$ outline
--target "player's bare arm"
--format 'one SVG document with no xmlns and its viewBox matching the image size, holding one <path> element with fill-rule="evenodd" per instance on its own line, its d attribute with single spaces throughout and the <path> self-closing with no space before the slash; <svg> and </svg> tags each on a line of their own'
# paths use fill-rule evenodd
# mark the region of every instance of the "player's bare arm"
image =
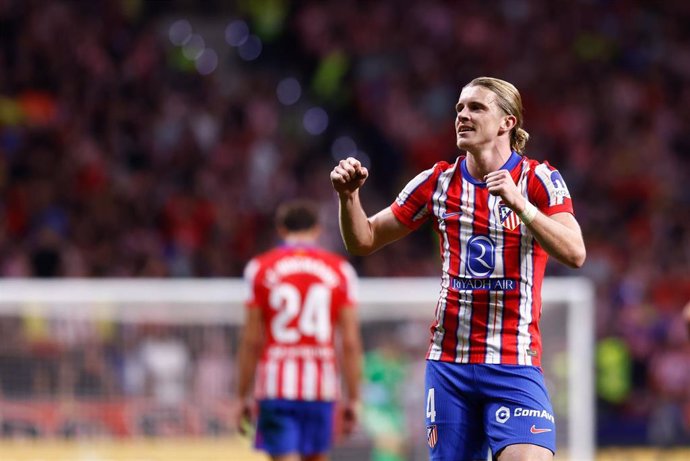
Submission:
<svg viewBox="0 0 690 461">
<path fill-rule="evenodd" d="M 580 226 L 573 215 L 569 213 L 557 213 L 551 216 L 547 216 L 537 211 L 532 220 L 526 224 L 539 243 L 548 254 L 569 267 L 578 268 L 582 266 L 586 257 L 586 250 Z M 484 178 L 490 193 L 501 197 L 504 203 L 520 216 L 529 206 L 525 197 L 521 194 L 511 176 L 507 170 L 500 170 L 489 173 Z"/>
<path fill-rule="evenodd" d="M 356 308 L 349 307 L 341 309 L 339 319 L 340 332 L 342 345 L 342 365 L 345 387 L 347 394 L 347 398 L 343 403 L 343 423 L 342 427 L 345 434 L 350 434 L 356 427 L 361 398 L 360 393 L 360 385 L 362 373 L 362 344 Z"/>
<path fill-rule="evenodd" d="M 238 430 L 243 434 L 245 421 L 253 422 L 256 418 L 254 405 L 250 398 L 254 381 L 255 372 L 263 344 L 262 316 L 261 309 L 256 308 L 254 309 L 248 309 L 247 317 L 238 349 L 238 375 L 237 394 L 239 407 L 237 416 Z"/>
<path fill-rule="evenodd" d="M 339 194 L 339 221 L 341 233 L 346 248 L 352 255 L 367 255 L 374 252 L 384 246 L 405 236 L 412 231 L 394 217 L 390 208 L 386 208 L 371 217 L 367 217 L 359 197 L 359 190 L 368 177 L 368 171 L 356 158 L 350 157 L 341 161 L 332 171 L 330 176 L 334 189 Z"/>
</svg>

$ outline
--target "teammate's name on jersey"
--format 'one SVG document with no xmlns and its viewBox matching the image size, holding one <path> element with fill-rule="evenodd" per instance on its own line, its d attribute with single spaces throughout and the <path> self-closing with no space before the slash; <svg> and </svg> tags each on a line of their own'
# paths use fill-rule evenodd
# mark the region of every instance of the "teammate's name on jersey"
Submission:
<svg viewBox="0 0 690 461">
<path fill-rule="evenodd" d="M 457 291 L 475 291 L 479 290 L 490 291 L 513 291 L 518 289 L 518 282 L 516 279 L 504 278 L 462 278 L 452 277 L 450 284 L 450 289 Z"/>
<path fill-rule="evenodd" d="M 315 276 L 321 279 L 324 283 L 330 287 L 337 286 L 339 281 L 338 276 L 327 264 L 318 259 L 300 255 L 281 258 L 274 266 L 266 272 L 266 278 L 269 283 L 278 283 L 279 280 L 287 276 L 298 273 L 307 273 Z"/>
<path fill-rule="evenodd" d="M 311 346 L 292 346 L 288 347 L 280 346 L 273 346 L 268 349 L 267 354 L 268 358 L 273 360 L 292 359 L 325 359 L 329 360 L 335 358 L 334 351 L 331 347 Z"/>
</svg>

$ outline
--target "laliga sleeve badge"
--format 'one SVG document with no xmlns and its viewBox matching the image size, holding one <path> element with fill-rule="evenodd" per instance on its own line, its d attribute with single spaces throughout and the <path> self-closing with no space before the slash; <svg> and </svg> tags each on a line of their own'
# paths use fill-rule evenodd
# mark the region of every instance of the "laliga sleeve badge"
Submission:
<svg viewBox="0 0 690 461">
<path fill-rule="evenodd" d="M 438 440 L 437 426 L 435 425 L 431 425 L 426 427 L 427 433 L 427 441 L 430 448 L 434 448 Z"/>
</svg>

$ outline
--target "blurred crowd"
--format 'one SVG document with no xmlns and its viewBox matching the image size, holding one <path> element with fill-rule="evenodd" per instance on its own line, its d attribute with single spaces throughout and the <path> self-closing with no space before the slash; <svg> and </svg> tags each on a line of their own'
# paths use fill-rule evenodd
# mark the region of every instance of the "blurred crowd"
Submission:
<svg viewBox="0 0 690 461">
<path fill-rule="evenodd" d="M 527 155 L 556 165 L 568 184 L 588 249 L 588 259 L 580 274 L 590 277 L 597 287 L 598 432 L 601 443 L 688 443 L 690 431 L 690 346 L 679 313 L 690 296 L 690 142 L 687 134 L 690 124 L 690 3 L 682 0 L 576 0 L 558 3 L 547 0 L 368 2 L 358 0 L 222 2 L 117 0 L 75 1 L 0 0 L 0 277 L 238 277 L 249 257 L 275 243 L 271 219 L 276 205 L 286 197 L 309 196 L 322 202 L 327 230 L 323 245 L 342 252 L 337 227 L 337 206 L 327 175 L 338 158 L 355 154 L 369 166 L 371 175 L 362 195 L 370 213 L 390 204 L 401 187 L 420 170 L 458 155 L 453 134 L 454 105 L 462 85 L 480 74 L 508 79 L 520 89 L 526 107 Z M 438 275 L 436 241 L 429 227 L 369 257 L 352 260 L 362 276 Z M 548 268 L 548 275 L 572 275 L 555 263 Z"/>
<path fill-rule="evenodd" d="M 0 436 L 18 438 L 42 436 L 78 437 L 101 436 L 170 436 L 194 434 L 221 435 L 235 432 L 233 388 L 235 363 L 232 357 L 237 334 L 237 326 L 161 324 L 157 323 L 133 324 L 83 319 L 52 319 L 36 316 L 3 316 L 0 320 Z"/>
</svg>

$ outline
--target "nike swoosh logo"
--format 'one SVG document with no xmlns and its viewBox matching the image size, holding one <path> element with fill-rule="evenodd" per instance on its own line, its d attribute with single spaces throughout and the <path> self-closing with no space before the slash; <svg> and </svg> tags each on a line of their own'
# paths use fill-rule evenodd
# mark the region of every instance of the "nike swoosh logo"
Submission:
<svg viewBox="0 0 690 461">
<path fill-rule="evenodd" d="M 539 434 L 543 433 L 550 432 L 553 430 L 551 429 L 546 428 L 540 429 L 536 428 L 535 425 L 532 425 L 530 429 L 530 432 L 533 434 Z"/>
<path fill-rule="evenodd" d="M 460 215 L 463 213 L 460 211 L 456 212 L 443 212 L 440 218 L 444 220 L 454 216 Z"/>
</svg>

